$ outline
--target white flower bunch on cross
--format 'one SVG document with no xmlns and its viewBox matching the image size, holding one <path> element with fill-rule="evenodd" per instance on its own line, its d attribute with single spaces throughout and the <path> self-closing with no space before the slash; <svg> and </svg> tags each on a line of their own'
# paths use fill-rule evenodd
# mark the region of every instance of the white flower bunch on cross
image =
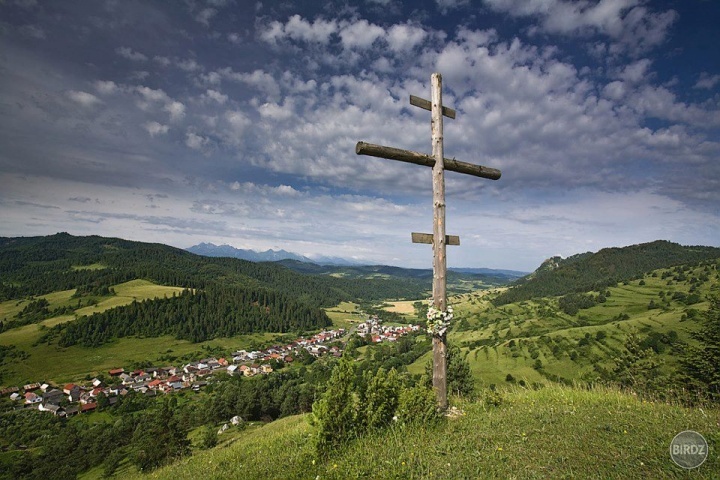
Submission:
<svg viewBox="0 0 720 480">
<path fill-rule="evenodd" d="M 433 302 L 431 300 L 430 303 L 426 317 L 427 317 L 427 334 L 441 336 L 445 334 L 453 317 L 453 310 L 451 306 L 448 306 L 446 311 L 442 311 L 436 308 Z"/>
</svg>

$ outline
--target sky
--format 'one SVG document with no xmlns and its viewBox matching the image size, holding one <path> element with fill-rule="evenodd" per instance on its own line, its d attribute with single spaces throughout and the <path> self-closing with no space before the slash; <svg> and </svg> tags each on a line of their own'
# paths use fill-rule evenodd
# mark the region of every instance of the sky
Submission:
<svg viewBox="0 0 720 480">
<path fill-rule="evenodd" d="M 720 245 L 720 2 L 712 0 L 428 0 L 288 1 L 204 0 L 161 1 L 103 0 L 70 1 L 6 0 L 0 3 L 0 236 L 11 237 L 55 234 L 98 235 L 187 247 L 204 242 L 257 250 L 284 249 L 311 257 L 334 256 L 367 263 L 431 269 L 432 247 L 411 243 L 410 232 L 433 232 L 431 168 L 354 154 L 358 140 L 431 154 L 430 112 L 409 105 L 410 94 L 430 99 L 430 74 L 440 72 L 443 80 L 443 104 L 457 110 L 457 118 L 444 120 L 444 156 L 502 170 L 498 181 L 446 172 L 447 233 L 460 236 L 461 246 L 448 246 L 448 265 L 533 271 L 546 258 L 664 239 L 687 245 Z"/>
</svg>

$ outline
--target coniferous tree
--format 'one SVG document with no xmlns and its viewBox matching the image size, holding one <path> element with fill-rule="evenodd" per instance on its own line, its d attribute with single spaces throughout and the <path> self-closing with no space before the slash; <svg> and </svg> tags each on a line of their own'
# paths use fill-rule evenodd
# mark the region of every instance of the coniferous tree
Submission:
<svg viewBox="0 0 720 480">
<path fill-rule="evenodd" d="M 690 348 L 683 365 L 686 375 L 691 379 L 691 385 L 694 389 L 707 392 L 716 397 L 720 396 L 720 297 L 715 297 L 710 300 L 710 308 L 705 312 L 701 330 L 695 336 L 700 342 L 700 346 Z"/>
<path fill-rule="evenodd" d="M 335 448 L 345 443 L 357 435 L 355 424 L 357 408 L 357 400 L 354 393 L 355 373 L 354 365 L 349 357 L 344 356 L 333 370 L 325 391 L 319 400 L 314 403 L 312 409 L 312 422 L 317 426 L 316 451 L 319 456 L 326 456 Z"/>
</svg>

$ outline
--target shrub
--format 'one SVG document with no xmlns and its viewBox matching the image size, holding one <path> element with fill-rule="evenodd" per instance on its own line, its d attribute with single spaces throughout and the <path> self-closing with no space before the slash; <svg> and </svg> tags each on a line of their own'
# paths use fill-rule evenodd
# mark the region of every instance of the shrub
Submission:
<svg viewBox="0 0 720 480">
<path fill-rule="evenodd" d="M 390 424 L 397 408 L 399 403 L 400 383 L 399 377 L 396 370 L 392 368 L 388 373 L 383 369 L 379 369 L 373 377 L 370 372 L 366 372 L 367 386 L 361 397 L 359 412 L 358 424 L 364 424 L 367 429 L 375 429 L 384 427 Z"/>
<path fill-rule="evenodd" d="M 408 424 L 421 423 L 426 424 L 436 422 L 443 417 L 438 411 L 436 397 L 433 390 L 425 386 L 425 382 L 419 382 L 416 386 L 404 389 L 400 394 L 396 415 L 397 421 L 403 424 Z"/>
</svg>

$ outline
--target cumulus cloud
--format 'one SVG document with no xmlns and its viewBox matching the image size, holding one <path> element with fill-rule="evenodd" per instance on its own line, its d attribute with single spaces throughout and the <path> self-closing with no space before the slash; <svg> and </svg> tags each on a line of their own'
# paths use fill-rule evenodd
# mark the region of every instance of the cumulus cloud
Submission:
<svg viewBox="0 0 720 480">
<path fill-rule="evenodd" d="M 94 83 L 95 89 L 100 93 L 105 95 L 112 94 L 118 91 L 119 89 L 118 85 L 112 81 L 107 81 L 99 80 Z"/>
<path fill-rule="evenodd" d="M 385 30 L 377 25 L 369 23 L 367 20 L 360 20 L 344 27 L 339 33 L 342 45 L 346 48 L 358 48 L 365 49 L 369 47 L 379 38 L 385 34 Z"/>
<path fill-rule="evenodd" d="M 169 130 L 169 126 L 161 124 L 155 121 L 149 121 L 151 122 L 146 122 L 143 126 L 148 133 L 149 133 L 151 137 L 155 137 L 157 135 L 166 134 Z"/>
<path fill-rule="evenodd" d="M 398 52 L 404 52 L 412 49 L 421 43 L 427 37 L 427 32 L 420 26 L 409 24 L 403 24 L 399 25 L 394 25 L 389 28 L 387 32 L 387 43 L 392 50 Z"/>
<path fill-rule="evenodd" d="M 274 120 L 286 120 L 292 117 L 294 114 L 292 101 L 287 101 L 283 106 L 276 103 L 266 103 L 258 107 L 258 110 L 262 118 L 268 118 Z"/>
<path fill-rule="evenodd" d="M 720 81 L 720 75 L 711 75 L 706 72 L 701 72 L 700 76 L 699 76 L 698 80 L 694 86 L 694 88 L 699 89 L 707 89 L 709 90 L 714 88 Z"/>
<path fill-rule="evenodd" d="M 259 69 L 249 72 L 235 72 L 229 66 L 216 72 L 218 78 L 222 78 L 237 82 L 240 82 L 251 86 L 257 90 L 264 93 L 272 98 L 276 98 L 280 93 L 280 88 L 274 76 L 267 72 Z"/>
<path fill-rule="evenodd" d="M 177 67 L 184 71 L 191 72 L 203 69 L 194 59 L 186 59 L 184 60 L 179 60 L 177 63 Z"/>
<path fill-rule="evenodd" d="M 207 138 L 197 134 L 193 132 L 187 132 L 186 135 L 185 144 L 190 148 L 196 150 L 201 150 L 204 146 L 208 144 L 209 140 Z"/>
<path fill-rule="evenodd" d="M 201 95 L 204 100 L 211 100 L 221 105 L 225 104 L 228 100 L 228 96 L 218 91 L 211 89 L 207 89 L 205 93 Z"/>
<path fill-rule="evenodd" d="M 334 20 L 327 20 L 318 18 L 311 22 L 296 14 L 290 17 L 285 24 L 277 21 L 273 21 L 264 28 L 259 35 L 262 40 L 271 44 L 275 44 L 286 39 L 290 39 L 296 41 L 326 44 L 329 42 L 331 35 L 335 34 L 338 29 L 338 23 Z"/>
<path fill-rule="evenodd" d="M 196 16 L 195 15 L 195 20 L 202 24 L 206 27 L 209 27 L 211 19 L 215 17 L 217 13 L 218 13 L 216 9 L 212 8 L 205 8 L 198 12 Z"/>
<path fill-rule="evenodd" d="M 588 36 L 597 34 L 609 37 L 617 43 L 610 49 L 616 53 L 627 51 L 634 54 L 644 52 L 661 44 L 666 40 L 668 29 L 678 18 L 677 12 L 670 10 L 656 12 L 649 10 L 641 0 L 603 0 L 588 2 L 578 2 L 567 0 L 548 0 L 536 1 L 514 0 L 483 0 L 491 9 L 518 17 L 533 17 L 538 20 L 541 31 L 554 34 Z"/>
<path fill-rule="evenodd" d="M 180 102 L 176 101 L 172 101 L 167 103 L 163 108 L 169 113 L 171 121 L 177 121 L 181 119 L 185 116 L 185 106 Z"/>
<path fill-rule="evenodd" d="M 86 92 L 81 91 L 77 91 L 71 90 L 67 94 L 70 99 L 75 102 L 85 107 L 93 107 L 103 102 L 94 95 Z"/>
<path fill-rule="evenodd" d="M 123 46 L 119 47 L 115 50 L 118 55 L 129 60 L 137 62 L 143 62 L 148 60 L 148 57 L 142 53 L 135 51 L 129 47 Z"/>
</svg>

